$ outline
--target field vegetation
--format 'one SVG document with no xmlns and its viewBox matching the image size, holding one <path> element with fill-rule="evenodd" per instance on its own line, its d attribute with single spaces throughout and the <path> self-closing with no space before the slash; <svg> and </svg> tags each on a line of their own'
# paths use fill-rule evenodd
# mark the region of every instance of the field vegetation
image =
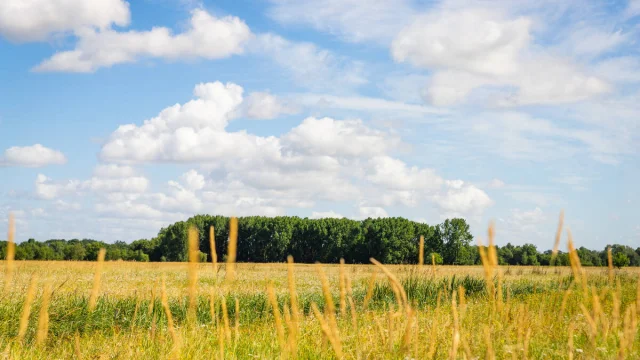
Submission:
<svg viewBox="0 0 640 360">
<path fill-rule="evenodd" d="M 253 358 L 326 359 L 640 359 L 640 337 L 637 318 L 640 311 L 640 272 L 638 268 L 614 268 L 612 251 L 607 252 L 607 268 L 584 267 L 569 233 L 566 252 L 570 266 L 500 266 L 492 227 L 487 245 L 478 246 L 481 266 L 441 266 L 427 253 L 424 238 L 418 240 L 415 265 L 386 265 L 371 257 L 368 264 L 296 264 L 291 256 L 286 263 L 235 263 L 239 249 L 237 219 L 231 219 L 225 249 L 208 254 L 213 263 L 202 263 L 200 244 L 202 233 L 192 226 L 186 231 L 187 262 L 161 262 L 157 263 L 106 261 L 105 251 L 98 251 L 95 262 L 71 261 L 16 261 L 13 234 L 9 234 L 0 301 L 0 350 L 5 358 L 28 359 L 133 359 L 249 359 Z M 203 235 L 216 250 L 215 237 Z M 560 244 L 561 226 L 555 243 Z"/>
</svg>

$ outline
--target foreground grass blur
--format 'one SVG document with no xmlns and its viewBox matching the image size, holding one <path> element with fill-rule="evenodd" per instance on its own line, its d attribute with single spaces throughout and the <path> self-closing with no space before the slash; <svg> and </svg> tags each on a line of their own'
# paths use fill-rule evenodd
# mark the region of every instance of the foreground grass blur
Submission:
<svg viewBox="0 0 640 360">
<path fill-rule="evenodd" d="M 85 262 L 15 262 L 11 283 L 0 299 L 0 350 L 9 358 L 275 358 L 279 357 L 329 359 L 341 355 L 345 358 L 546 358 L 640 358 L 637 316 L 640 309 L 639 269 L 617 270 L 611 279 L 606 270 L 584 268 L 576 275 L 571 268 L 497 268 L 487 283 L 483 267 L 437 267 L 397 266 L 384 267 L 398 280 L 399 286 L 374 265 L 333 265 L 296 265 L 292 267 L 299 315 L 294 315 L 286 264 L 236 264 L 236 280 L 225 281 L 225 265 L 197 264 L 195 316 L 189 319 L 189 272 L 185 263 L 142 263 L 104 262 L 94 311 L 89 306 L 97 264 Z M 47 336 L 40 345 L 36 344 L 44 284 L 51 287 Z M 18 336 L 31 280 L 37 279 L 29 319 L 21 341 Z M 168 309 L 173 323 L 170 329 L 162 302 L 162 280 L 164 276 Z M 266 289 L 271 283 L 278 307 L 276 320 Z M 324 290 L 320 279 L 324 273 L 328 281 Z M 314 314 L 313 303 L 322 313 Z"/>
</svg>

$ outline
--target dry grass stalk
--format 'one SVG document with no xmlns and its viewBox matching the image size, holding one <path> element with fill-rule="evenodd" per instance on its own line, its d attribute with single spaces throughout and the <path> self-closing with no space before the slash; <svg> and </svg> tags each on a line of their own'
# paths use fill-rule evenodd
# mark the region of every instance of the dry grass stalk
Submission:
<svg viewBox="0 0 640 360">
<path fill-rule="evenodd" d="M 136 294 L 136 303 L 134 313 L 131 322 L 131 331 L 133 331 L 139 308 L 141 301 L 141 300 Z"/>
<path fill-rule="evenodd" d="M 343 355 L 341 343 L 338 337 L 334 336 L 334 334 L 329 325 L 323 317 L 316 304 L 312 302 L 311 307 L 315 317 L 320 322 L 321 328 L 324 334 L 328 339 L 336 355 L 336 357 L 340 359 L 344 357 Z"/>
<path fill-rule="evenodd" d="M 408 306 L 407 313 L 407 322 L 403 336 L 402 341 L 402 347 L 403 351 L 407 352 L 409 350 L 411 343 L 411 338 L 412 330 L 415 318 L 415 311 L 409 307 Z"/>
<path fill-rule="evenodd" d="M 571 287 L 569 287 L 566 291 L 563 296 L 563 301 L 562 299 L 561 307 L 560 316 L 563 316 L 566 308 L 569 297 L 571 294 Z"/>
<path fill-rule="evenodd" d="M 210 252 L 211 257 L 212 261 L 212 266 L 214 273 L 215 276 L 217 276 L 217 254 L 215 242 L 215 231 L 214 226 L 210 226 L 209 232 Z"/>
<path fill-rule="evenodd" d="M 49 322 L 49 312 L 48 310 L 50 301 L 51 291 L 51 284 L 45 284 L 42 299 L 39 316 L 37 332 L 36 337 L 36 344 L 39 345 L 43 344 L 46 340 L 48 334 Z"/>
<path fill-rule="evenodd" d="M 148 306 L 147 314 L 150 315 L 153 313 L 156 296 L 156 292 L 155 283 L 151 290 L 151 298 L 150 302 Z"/>
<path fill-rule="evenodd" d="M 101 248 L 98 253 L 97 261 L 92 290 L 89 301 L 89 311 L 92 312 L 95 308 L 100 288 L 100 284 L 102 271 L 103 266 L 106 252 L 107 249 Z"/>
<path fill-rule="evenodd" d="M 162 278 L 161 293 L 161 301 L 167 318 L 168 330 L 173 341 L 175 347 L 180 342 L 174 328 L 173 317 L 171 311 L 169 307 L 168 299 L 166 291 L 165 279 L 164 274 Z"/>
<path fill-rule="evenodd" d="M 278 341 L 281 351 L 281 357 L 285 358 L 284 357 L 287 352 L 287 344 L 285 341 L 285 333 L 279 308 L 276 296 L 272 285 L 271 283 L 267 285 L 267 293 L 270 304 L 273 312 L 276 330 Z"/>
<path fill-rule="evenodd" d="M 419 240 L 419 244 L 418 263 L 419 267 L 421 270 L 424 264 L 424 237 L 425 236 L 421 235 Z"/>
<path fill-rule="evenodd" d="M 225 295 L 224 297 L 223 295 L 221 304 L 222 310 L 223 321 L 224 329 L 225 336 L 228 341 L 231 339 L 230 320 L 229 320 L 227 304 L 227 299 Z"/>
<path fill-rule="evenodd" d="M 427 356 L 428 359 L 433 359 L 435 355 L 437 348 L 436 346 L 437 342 L 437 318 L 436 320 L 435 317 L 430 330 L 430 339 L 429 350 Z"/>
<path fill-rule="evenodd" d="M 367 309 L 369 303 L 373 295 L 377 273 L 377 268 L 375 268 L 372 273 L 368 283 L 367 292 L 364 299 L 363 304 L 363 309 Z M 640 282 L 638 286 L 639 291 L 640 293 Z"/>
<path fill-rule="evenodd" d="M 332 335 L 335 339 L 339 339 L 339 333 L 335 313 L 335 306 L 328 281 L 320 263 L 316 263 L 316 269 L 320 278 L 322 286 L 323 293 L 325 300 L 325 313 L 328 319 L 328 322 Z"/>
<path fill-rule="evenodd" d="M 188 287 L 189 303 L 187 316 L 188 322 L 192 324 L 195 323 L 196 317 L 197 295 L 198 270 L 199 252 L 199 242 L 197 229 L 192 225 L 188 231 Z"/>
<path fill-rule="evenodd" d="M 558 226 L 556 233 L 554 245 L 552 252 L 551 260 L 551 264 L 554 264 L 559 250 L 560 243 L 564 220 L 564 210 L 561 210 L 559 217 L 559 221 Z"/>
<path fill-rule="evenodd" d="M 613 266 L 612 255 L 612 251 L 611 247 L 608 247 L 607 251 L 608 267 L 608 271 L 609 281 L 612 285 L 614 277 Z"/>
<path fill-rule="evenodd" d="M 495 358 L 495 354 L 493 348 L 493 344 L 491 338 L 491 330 L 489 326 L 485 326 L 484 329 L 484 336 L 485 344 L 487 348 L 485 358 L 487 360 L 494 360 Z"/>
<path fill-rule="evenodd" d="M 385 273 L 389 279 L 392 284 L 395 285 L 400 293 L 402 302 L 400 305 L 402 309 L 403 308 L 407 305 L 407 296 L 403 286 L 401 284 L 398 280 L 395 275 L 394 275 L 384 266 L 378 261 L 374 258 L 370 258 L 370 261 L 373 263 Z"/>
<path fill-rule="evenodd" d="M 81 360 L 82 358 L 81 352 L 80 341 L 78 332 L 75 333 L 74 349 L 75 355 L 78 360 Z"/>
<path fill-rule="evenodd" d="M 19 330 L 17 338 L 17 341 L 20 342 L 24 339 L 28 325 L 29 319 L 31 312 L 31 307 L 35 296 L 37 284 L 38 281 L 37 276 L 33 275 L 31 279 L 28 287 L 20 319 L 19 326 Z"/>
<path fill-rule="evenodd" d="M 290 254 L 287 258 L 287 265 L 288 285 L 290 297 L 290 303 L 292 319 L 291 326 L 289 329 L 289 335 L 290 341 L 297 345 L 297 340 L 298 328 L 300 321 L 300 313 L 297 294 L 295 281 L 294 266 L 294 259 Z"/>
<path fill-rule="evenodd" d="M 293 333 L 293 323 L 289 305 L 285 303 L 283 309 L 283 313 L 285 321 L 286 326 L 288 330 L 287 344 L 289 352 L 291 358 L 297 358 L 297 342 L 295 338 L 292 333 Z"/>
<path fill-rule="evenodd" d="M 219 359 L 225 359 L 225 355 L 224 357 L 225 351 L 225 347 L 224 342 L 225 336 L 224 331 L 222 327 L 219 327 L 218 330 L 218 335 L 219 355 Z"/>
<path fill-rule="evenodd" d="M 569 351 L 568 352 L 568 356 L 569 360 L 573 360 L 574 356 L 574 326 L 575 326 L 573 322 L 572 321 L 569 325 L 568 336 L 568 347 Z"/>
<path fill-rule="evenodd" d="M 341 316 L 346 316 L 346 286 L 345 271 L 344 267 L 346 262 L 341 257 L 339 265 L 339 279 L 340 311 Z"/>
<path fill-rule="evenodd" d="M 6 292 L 11 284 L 13 277 L 14 268 L 15 248 L 15 222 L 14 215 L 10 212 L 9 217 L 8 229 L 6 264 L 4 290 Z"/>
<path fill-rule="evenodd" d="M 597 325 L 595 321 L 585 306 L 581 302 L 580 307 L 582 312 L 589 326 L 589 337 L 593 344 L 595 345 L 595 338 L 597 334 Z"/>
<path fill-rule="evenodd" d="M 235 217 L 231 217 L 230 221 L 229 232 L 229 238 L 227 259 L 226 268 L 226 279 L 230 281 L 235 280 L 235 265 L 237 250 L 238 222 L 238 219 Z"/>
<path fill-rule="evenodd" d="M 496 268 L 498 266 L 498 262 L 497 249 L 495 243 L 495 223 L 491 220 L 488 230 L 489 245 L 488 250 L 488 256 L 492 270 Z"/>
</svg>

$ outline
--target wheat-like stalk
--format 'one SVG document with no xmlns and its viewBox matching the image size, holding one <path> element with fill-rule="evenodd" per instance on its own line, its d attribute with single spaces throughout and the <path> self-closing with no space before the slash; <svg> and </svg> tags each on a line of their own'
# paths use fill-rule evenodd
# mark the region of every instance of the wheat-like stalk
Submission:
<svg viewBox="0 0 640 360">
<path fill-rule="evenodd" d="M 212 267 L 214 272 L 214 276 L 218 277 L 217 276 L 217 254 L 215 242 L 215 231 L 214 226 L 210 226 L 209 233 L 210 248 L 210 252 L 212 260 Z"/>
<path fill-rule="evenodd" d="M 165 278 L 164 274 L 162 278 L 161 297 L 161 301 L 167 318 L 167 322 L 168 330 L 173 341 L 176 347 L 179 342 L 178 337 L 174 327 L 173 317 L 169 305 L 166 291 Z"/>
<path fill-rule="evenodd" d="M 336 313 L 335 305 L 333 299 L 330 289 L 329 283 L 324 272 L 321 264 L 316 262 L 316 269 L 320 278 L 324 297 L 325 299 L 325 313 L 327 317 L 330 330 L 334 339 L 339 339 L 340 335 L 339 334 L 336 317 L 335 313 Z"/>
<path fill-rule="evenodd" d="M 370 258 L 370 261 L 383 271 L 387 276 L 391 283 L 395 285 L 400 294 L 401 299 L 398 300 L 402 309 L 408 302 L 406 293 L 404 288 L 398 280 L 395 275 L 394 275 L 384 266 L 380 262 L 373 258 Z"/>
<path fill-rule="evenodd" d="M 320 322 L 321 328 L 324 334 L 328 339 L 338 359 L 342 359 L 344 356 L 342 350 L 342 346 L 339 337 L 335 336 L 330 326 L 327 322 L 323 317 L 316 304 L 312 302 L 311 307 L 315 317 Z"/>
<path fill-rule="evenodd" d="M 372 298 L 375 285 L 375 282 L 377 274 L 377 268 L 374 268 L 374 269 L 369 280 L 366 294 L 363 303 L 363 309 L 367 309 L 369 302 Z M 640 289 L 640 284 L 639 287 Z"/>
<path fill-rule="evenodd" d="M 49 312 L 48 310 L 50 301 L 51 291 L 51 285 L 47 283 L 44 288 L 43 293 L 39 316 L 37 332 L 36 337 L 36 344 L 40 345 L 45 342 L 48 334 L 49 322 Z"/>
<path fill-rule="evenodd" d="M 197 293 L 198 270 L 199 250 L 198 230 L 194 226 L 190 226 L 188 233 L 188 285 L 189 303 L 187 316 L 189 323 L 194 324 L 196 319 Z"/>
<path fill-rule="evenodd" d="M 18 336 L 17 337 L 17 341 L 20 342 L 24 339 L 28 325 L 29 319 L 31 312 L 31 307 L 35 296 L 37 285 L 38 280 L 35 274 L 31 279 L 28 287 L 20 319 Z"/>
<path fill-rule="evenodd" d="M 282 316 L 281 316 L 276 296 L 273 287 L 273 286 L 270 282 L 267 286 L 267 293 L 270 304 L 273 312 L 276 330 L 278 341 L 281 351 L 282 357 L 284 358 L 287 351 L 287 345 L 285 341 L 285 335 L 284 328 L 282 322 Z"/>
<path fill-rule="evenodd" d="M 238 223 L 238 219 L 235 217 L 231 217 L 230 221 L 229 234 L 228 252 L 227 256 L 226 275 L 226 279 L 230 281 L 235 280 L 235 265 L 237 249 Z"/>
<path fill-rule="evenodd" d="M 107 249 L 101 248 L 98 253 L 96 268 L 94 275 L 93 285 L 89 301 L 89 311 L 91 312 L 96 308 L 96 303 L 100 288 L 101 274 L 106 252 Z"/>
<path fill-rule="evenodd" d="M 229 341 L 231 338 L 230 322 L 228 312 L 227 303 L 227 299 L 225 295 L 224 297 L 223 295 L 221 304 L 222 310 L 223 321 L 225 338 Z"/>
</svg>

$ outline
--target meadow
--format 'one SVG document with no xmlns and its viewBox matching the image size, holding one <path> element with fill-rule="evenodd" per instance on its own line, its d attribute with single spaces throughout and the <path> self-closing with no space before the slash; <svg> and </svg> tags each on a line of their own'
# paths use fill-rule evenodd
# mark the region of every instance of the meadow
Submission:
<svg viewBox="0 0 640 360">
<path fill-rule="evenodd" d="M 198 263 L 196 239 L 193 235 L 190 263 L 140 263 L 116 261 L 81 262 L 65 261 L 4 261 L 3 293 L 0 299 L 0 351 L 5 358 L 26 359 L 131 359 L 252 359 L 296 358 L 308 359 L 640 359 L 638 316 L 640 309 L 640 268 L 591 268 L 582 266 L 573 245 L 569 243 L 571 267 L 498 267 L 493 246 L 481 247 L 484 266 L 439 266 L 423 261 L 415 265 L 383 265 L 372 259 L 370 265 L 280 263 L 276 264 L 233 263 L 233 256 L 227 256 L 227 264 Z"/>
</svg>

